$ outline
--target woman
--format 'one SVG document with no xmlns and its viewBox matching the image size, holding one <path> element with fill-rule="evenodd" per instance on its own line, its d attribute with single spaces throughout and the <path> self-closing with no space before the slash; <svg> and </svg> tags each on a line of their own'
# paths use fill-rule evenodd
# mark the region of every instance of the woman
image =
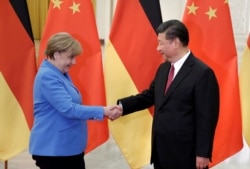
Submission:
<svg viewBox="0 0 250 169">
<path fill-rule="evenodd" d="M 68 73 L 70 67 L 76 63 L 76 57 L 83 51 L 80 43 L 69 34 L 61 32 L 52 36 L 48 41 L 45 53 L 47 57 L 42 63 L 36 76 L 34 84 L 34 125 L 31 131 L 29 150 L 38 167 L 41 169 L 85 169 L 84 156 L 84 151 L 86 147 L 87 135 L 87 129 L 86 120 L 91 119 L 102 120 L 106 116 L 112 119 L 114 119 L 120 116 L 119 111 L 116 106 L 105 107 L 97 106 L 85 106 L 81 104 L 82 102 L 81 94 L 72 82 Z"/>
</svg>

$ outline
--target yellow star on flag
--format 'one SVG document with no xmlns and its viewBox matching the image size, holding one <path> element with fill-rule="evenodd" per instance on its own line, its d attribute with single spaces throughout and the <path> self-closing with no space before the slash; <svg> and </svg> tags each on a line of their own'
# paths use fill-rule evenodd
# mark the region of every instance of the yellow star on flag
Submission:
<svg viewBox="0 0 250 169">
<path fill-rule="evenodd" d="M 205 13 L 209 16 L 209 20 L 211 20 L 211 18 L 215 17 L 216 18 L 217 17 L 215 13 L 216 13 L 217 9 L 212 9 L 212 7 L 209 7 L 209 11 Z"/>
<path fill-rule="evenodd" d="M 59 0 L 52 0 L 53 5 L 53 9 L 56 8 L 61 9 L 61 5 L 63 2 Z"/>
<path fill-rule="evenodd" d="M 228 0 L 225 0 L 224 3 L 228 3 Z"/>
<path fill-rule="evenodd" d="M 76 4 L 74 1 L 73 4 L 71 7 L 68 8 L 72 9 L 73 13 L 74 15 L 75 13 L 76 12 L 80 12 L 79 8 L 80 4 L 81 3 Z"/>
<path fill-rule="evenodd" d="M 196 10 L 200 7 L 195 6 L 194 3 L 194 1 L 191 6 L 187 6 L 188 10 L 189 8 L 188 14 L 192 14 L 196 15 Z"/>
</svg>

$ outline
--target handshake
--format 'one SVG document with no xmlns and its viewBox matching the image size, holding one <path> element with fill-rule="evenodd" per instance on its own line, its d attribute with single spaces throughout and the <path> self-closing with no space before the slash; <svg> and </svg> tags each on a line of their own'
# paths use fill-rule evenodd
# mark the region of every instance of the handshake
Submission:
<svg viewBox="0 0 250 169">
<path fill-rule="evenodd" d="M 121 116 L 123 111 L 121 106 L 119 105 L 115 105 L 111 106 L 108 106 L 104 107 L 104 115 L 108 118 L 113 121 L 114 120 L 120 117 Z"/>
</svg>

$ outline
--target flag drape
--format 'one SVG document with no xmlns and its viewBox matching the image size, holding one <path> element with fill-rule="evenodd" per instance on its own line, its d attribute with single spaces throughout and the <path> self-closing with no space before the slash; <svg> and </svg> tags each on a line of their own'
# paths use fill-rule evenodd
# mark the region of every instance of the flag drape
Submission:
<svg viewBox="0 0 250 169">
<path fill-rule="evenodd" d="M 239 151 L 243 145 L 242 141 L 241 116 L 239 90 L 237 64 L 237 57 L 233 33 L 228 1 L 208 0 L 188 0 L 186 6 L 183 20 L 189 30 L 190 36 L 190 42 L 189 46 L 193 53 L 209 65 L 210 65 L 215 72 L 219 82 L 220 92 L 220 112 L 214 140 L 213 156 L 211 166 L 219 163 Z"/>
<path fill-rule="evenodd" d="M 69 0 L 65 1 L 59 0 L 51 0 L 46 21 L 42 37 L 40 44 L 39 57 L 39 64 L 44 57 L 44 52 L 48 38 L 53 34 L 60 32 L 68 32 L 80 42 L 83 48 L 83 53 L 76 58 L 76 64 L 71 68 L 70 73 L 72 79 L 74 83 L 80 91 L 83 97 L 83 104 L 88 105 L 106 105 L 104 81 L 102 61 L 101 45 L 98 36 L 93 7 L 91 1 L 92 0 L 74 0 L 76 1 Z M 86 153 L 92 150 L 107 140 L 109 135 L 108 131 L 108 127 L 107 118 L 102 121 L 88 121 L 88 137 Z"/>
<path fill-rule="evenodd" d="M 162 21 L 160 5 L 158 0 L 118 0 L 115 11 L 110 33 L 105 53 L 105 64 L 104 68 L 105 76 L 106 96 L 108 104 L 116 104 L 116 99 L 137 93 L 149 87 L 150 82 L 152 81 L 157 68 L 162 61 L 162 58 L 156 49 L 158 44 L 157 37 L 155 30 Z M 149 109 L 128 115 L 109 123 L 110 130 L 116 142 L 132 169 L 143 167 L 142 166 L 150 163 L 151 141 L 152 109 Z"/>
<path fill-rule="evenodd" d="M 244 136 L 249 147 L 250 145 L 250 106 L 249 102 L 250 98 L 250 34 L 249 34 L 246 47 L 242 56 L 242 60 L 241 61 L 239 78 L 240 86 L 241 105 L 242 111 L 242 116 L 243 134 Z"/>
<path fill-rule="evenodd" d="M 0 160 L 7 160 L 11 158 L 24 150 L 28 147 L 29 136 L 33 121 L 32 108 L 32 92 L 33 82 L 36 71 L 35 44 L 34 43 L 26 0 L 2 0 L 0 7 L 0 35 L 1 39 L 0 44 Z"/>
</svg>

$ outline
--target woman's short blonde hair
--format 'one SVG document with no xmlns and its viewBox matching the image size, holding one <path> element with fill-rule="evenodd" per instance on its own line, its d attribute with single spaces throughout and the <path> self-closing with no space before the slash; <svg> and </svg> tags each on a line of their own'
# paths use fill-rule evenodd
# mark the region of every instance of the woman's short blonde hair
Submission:
<svg viewBox="0 0 250 169">
<path fill-rule="evenodd" d="M 78 40 L 77 40 L 70 35 L 69 33 L 64 32 L 60 32 L 55 34 L 50 37 L 47 43 L 47 46 L 44 53 L 48 58 L 53 59 L 54 59 L 54 53 L 57 52 L 70 52 L 73 57 L 74 57 L 81 54 L 82 52 L 82 47 Z"/>
</svg>

